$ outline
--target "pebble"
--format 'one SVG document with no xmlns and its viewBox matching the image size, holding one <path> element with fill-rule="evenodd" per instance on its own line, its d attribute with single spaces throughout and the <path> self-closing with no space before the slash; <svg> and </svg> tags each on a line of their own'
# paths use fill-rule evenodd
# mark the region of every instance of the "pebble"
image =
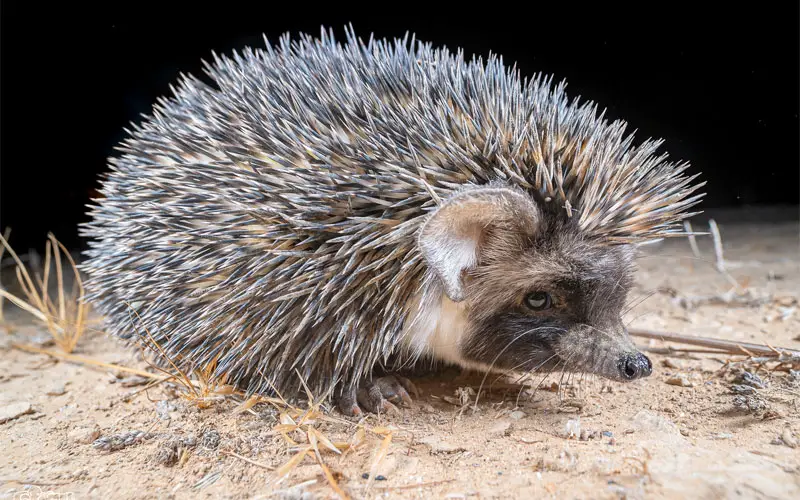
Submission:
<svg viewBox="0 0 800 500">
<path fill-rule="evenodd" d="M 692 381 L 691 383 L 686 376 L 682 375 L 678 376 L 673 376 L 666 380 L 667 384 L 676 386 L 685 387 L 693 387 Z"/>
<path fill-rule="evenodd" d="M 33 412 L 33 410 L 30 403 L 26 402 L 16 402 L 18 403 L 13 403 L 0 407 L 0 424 L 2 424 L 19 417 Z"/>
<path fill-rule="evenodd" d="M 93 442 L 98 439 L 101 435 L 101 431 L 99 427 L 95 426 L 94 428 L 86 428 L 84 427 L 73 430 L 69 435 L 70 439 L 79 444 L 89 444 Z"/>
<path fill-rule="evenodd" d="M 500 421 L 487 431 L 489 435 L 495 437 L 501 437 L 507 435 L 510 429 L 511 422 L 507 421 Z"/>
<path fill-rule="evenodd" d="M 519 420 L 527 416 L 523 411 L 517 410 L 508 415 L 513 419 L 518 420 Z"/>
<path fill-rule="evenodd" d="M 127 377 L 120 380 L 119 382 L 122 387 L 129 388 L 144 385 L 150 382 L 150 379 L 141 376 L 136 375 Z"/>
<path fill-rule="evenodd" d="M 792 449 L 797 448 L 798 444 L 797 439 L 793 435 L 791 429 L 785 428 L 781 436 L 781 439 L 785 445 Z"/>
<path fill-rule="evenodd" d="M 579 419 L 571 419 L 566 422 L 565 427 L 564 435 L 567 439 L 576 438 L 580 437 L 581 429 L 581 424 Z"/>
<path fill-rule="evenodd" d="M 434 436 L 430 436 L 425 438 L 420 439 L 419 442 L 428 445 L 430 448 L 432 453 L 454 453 L 460 451 L 465 451 L 465 447 L 454 445 L 448 442 L 440 440 Z"/>
<path fill-rule="evenodd" d="M 206 430 L 203 434 L 200 442 L 203 447 L 210 450 L 216 449 L 219 445 L 221 439 L 219 434 L 216 430 L 210 429 L 211 430 Z"/>
<path fill-rule="evenodd" d="M 62 385 L 55 386 L 55 387 L 46 392 L 47 395 L 52 396 L 59 396 L 65 394 L 66 390 L 65 391 L 65 387 L 62 383 Z"/>
</svg>

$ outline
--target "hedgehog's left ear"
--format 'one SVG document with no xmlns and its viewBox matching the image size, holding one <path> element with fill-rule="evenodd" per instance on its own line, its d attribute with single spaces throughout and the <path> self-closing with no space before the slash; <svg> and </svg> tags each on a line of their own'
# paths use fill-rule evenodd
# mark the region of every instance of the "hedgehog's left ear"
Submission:
<svg viewBox="0 0 800 500">
<path fill-rule="evenodd" d="M 456 194 L 441 205 L 420 228 L 419 247 L 427 263 L 440 279 L 449 298 L 457 303 L 465 299 L 463 276 L 465 272 L 475 267 L 485 255 L 487 248 L 487 238 L 491 232 L 492 237 L 512 242 L 518 242 L 519 238 L 534 235 L 540 220 L 540 212 L 534 201 L 525 193 L 507 187 L 475 187 Z"/>
</svg>

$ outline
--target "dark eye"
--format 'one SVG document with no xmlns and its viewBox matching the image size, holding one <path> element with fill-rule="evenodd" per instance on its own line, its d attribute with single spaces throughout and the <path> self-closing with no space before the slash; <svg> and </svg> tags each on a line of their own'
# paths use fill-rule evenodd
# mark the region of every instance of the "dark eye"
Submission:
<svg viewBox="0 0 800 500">
<path fill-rule="evenodd" d="M 544 310 L 550 307 L 552 303 L 551 297 L 549 293 L 540 291 L 528 293 L 525 298 L 525 302 L 526 306 L 533 310 L 538 311 Z"/>
</svg>

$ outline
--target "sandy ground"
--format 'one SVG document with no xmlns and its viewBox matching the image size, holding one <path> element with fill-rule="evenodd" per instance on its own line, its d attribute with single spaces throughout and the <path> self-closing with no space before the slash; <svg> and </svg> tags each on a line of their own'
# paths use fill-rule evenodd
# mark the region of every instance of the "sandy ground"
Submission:
<svg viewBox="0 0 800 500">
<path fill-rule="evenodd" d="M 478 389 L 482 377 L 452 371 L 416 380 L 424 394 L 399 416 L 369 417 L 360 427 L 368 430 L 359 445 L 342 456 L 323 451 L 321 456 L 345 493 L 354 498 L 800 498 L 800 373 L 757 371 L 752 364 L 724 365 L 730 356 L 675 353 L 651 355 L 656 369 L 652 377 L 626 385 L 585 378 L 552 376 L 536 390 L 519 390 L 491 377 L 476 407 L 469 388 Z M 27 321 L 29 317 L 6 304 L 9 334 L 0 331 L 0 444 L 0 498 L 86 498 L 336 498 L 320 467 L 308 457 L 277 485 L 274 472 L 264 467 L 279 468 L 295 453 L 275 428 L 279 413 L 266 403 L 237 414 L 238 401 L 228 395 L 201 410 L 181 397 L 181 392 L 164 383 L 145 392 L 135 379 L 111 370 L 62 361 L 12 348 L 12 342 L 46 346 L 46 330 Z M 730 274 L 746 286 L 750 295 L 741 303 L 706 303 L 700 298 L 725 292 L 731 287 L 710 261 L 694 259 L 685 238 L 647 247 L 632 298 L 639 303 L 626 318 L 636 327 L 800 348 L 800 244 L 797 220 L 780 223 L 731 223 L 747 213 L 720 220 Z M 138 353 L 92 331 L 83 337 L 75 354 L 131 367 L 148 368 Z M 317 420 L 312 426 L 333 441 L 358 441 L 358 422 Z M 381 430 L 392 429 L 392 440 L 368 490 L 365 477 L 382 443 Z M 714 260 L 710 239 L 699 241 L 703 257 Z M 642 347 L 665 347 L 663 342 L 635 339 Z M 303 436 L 294 431 L 289 435 L 303 445 Z M 759 378 L 741 374 L 747 368 Z"/>
</svg>

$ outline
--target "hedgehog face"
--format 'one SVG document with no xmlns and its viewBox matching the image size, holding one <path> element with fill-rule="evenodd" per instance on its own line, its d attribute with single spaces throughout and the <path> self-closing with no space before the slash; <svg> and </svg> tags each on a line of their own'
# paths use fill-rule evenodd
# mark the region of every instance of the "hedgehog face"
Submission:
<svg viewBox="0 0 800 500">
<path fill-rule="evenodd" d="M 572 234 L 547 231 L 527 249 L 508 256 L 507 260 L 494 260 L 477 266 L 470 274 L 466 288 L 467 326 L 461 345 L 461 354 L 465 360 L 492 365 L 499 369 L 529 371 L 569 370 L 593 373 L 610 379 L 626 381 L 649 375 L 651 370 L 650 362 L 633 345 L 621 320 L 621 315 L 632 280 L 632 250 L 625 246 L 608 247 L 584 242 Z"/>
<path fill-rule="evenodd" d="M 463 192 L 444 203 L 420 230 L 420 248 L 435 276 L 442 285 L 445 297 L 437 312 L 438 322 L 428 339 L 428 350 L 435 357 L 477 368 L 527 371 L 564 370 L 590 372 L 610 379 L 626 381 L 649 375 L 652 369 L 650 361 L 633 346 L 621 319 L 633 273 L 633 249 L 626 245 L 609 245 L 585 239 L 572 221 L 563 215 L 544 210 L 527 194 L 512 189 L 489 186 Z"/>
</svg>

